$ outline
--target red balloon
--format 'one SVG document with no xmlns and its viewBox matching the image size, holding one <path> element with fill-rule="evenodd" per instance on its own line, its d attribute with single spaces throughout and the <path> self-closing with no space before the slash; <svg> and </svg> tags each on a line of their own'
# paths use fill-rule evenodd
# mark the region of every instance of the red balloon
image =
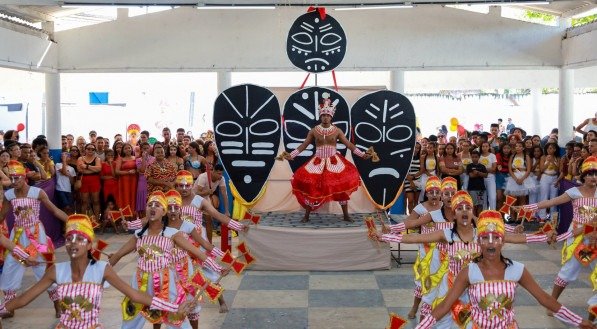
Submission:
<svg viewBox="0 0 597 329">
<path fill-rule="evenodd" d="M 457 128 L 458 135 L 460 136 L 465 134 L 465 129 L 462 125 L 458 125 Z"/>
<path fill-rule="evenodd" d="M 19 123 L 17 126 L 17 131 L 20 132 L 24 130 L 25 129 L 25 125 L 23 123 Z"/>
</svg>

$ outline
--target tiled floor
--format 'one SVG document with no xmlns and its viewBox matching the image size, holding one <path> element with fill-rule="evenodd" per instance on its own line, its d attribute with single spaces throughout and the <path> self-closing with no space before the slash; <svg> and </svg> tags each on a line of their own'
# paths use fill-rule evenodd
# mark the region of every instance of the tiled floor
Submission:
<svg viewBox="0 0 597 329">
<path fill-rule="evenodd" d="M 246 328 L 262 329 L 271 328 L 297 329 L 306 328 L 331 328 L 380 329 L 386 327 L 390 311 L 405 317 L 412 303 L 412 271 L 409 264 L 398 267 L 394 261 L 392 269 L 387 271 L 335 272 L 285 272 L 247 271 L 241 276 L 230 275 L 224 279 L 225 297 L 230 309 L 228 314 L 219 314 L 217 305 L 206 303 L 201 314 L 200 329 L 223 328 L 227 329 Z M 555 275 L 559 269 L 560 251 L 544 245 L 508 245 L 506 256 L 525 263 L 542 287 L 549 292 Z M 24 309 L 18 311 L 13 319 L 3 320 L 4 329 L 38 329 L 53 328 L 56 322 L 53 316 L 53 310 L 47 295 L 42 295 Z M 515 305 L 518 322 L 521 328 L 565 328 L 559 321 L 545 315 L 545 311 L 527 292 L 520 289 Z M 585 303 L 593 293 L 588 279 L 589 269 L 583 269 L 579 280 L 571 284 L 564 292 L 560 300 L 575 311 L 586 317 Z M 101 319 L 106 328 L 119 328 L 121 323 L 120 303 L 123 296 L 113 288 L 105 290 L 102 305 Z M 135 257 L 130 255 L 123 258 L 116 268 L 123 278 L 129 281 L 135 265 Z M 109 244 L 109 253 L 114 251 L 129 237 L 125 236 L 104 235 Z M 404 261 L 413 261 L 414 253 L 403 253 Z M 29 271 L 23 286 L 30 286 L 33 281 Z M 57 251 L 59 261 L 65 259 L 64 249 Z M 415 325 L 410 323 L 409 328 Z"/>
</svg>

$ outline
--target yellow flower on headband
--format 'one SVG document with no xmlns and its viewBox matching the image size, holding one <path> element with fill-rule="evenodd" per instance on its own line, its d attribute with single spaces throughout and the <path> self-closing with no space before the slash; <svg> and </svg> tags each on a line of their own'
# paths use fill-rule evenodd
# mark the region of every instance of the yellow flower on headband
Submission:
<svg viewBox="0 0 597 329">
<path fill-rule="evenodd" d="M 581 173 L 584 174 L 592 170 L 597 170 L 597 157 L 593 156 L 588 156 L 583 162 L 581 166 Z"/>
<path fill-rule="evenodd" d="M 157 202 L 164 208 L 162 209 L 167 209 L 167 203 L 166 198 L 163 192 L 161 191 L 156 191 L 152 193 L 151 193 L 149 197 L 148 198 L 147 204 L 149 204 L 153 202 Z"/>
<path fill-rule="evenodd" d="M 447 190 L 451 189 L 453 190 L 457 190 L 458 188 L 457 180 L 453 177 L 446 177 L 442 179 L 441 186 L 441 190 Z"/>
<path fill-rule="evenodd" d="M 67 236 L 70 234 L 80 234 L 84 236 L 91 242 L 94 238 L 94 232 L 93 227 L 91 221 L 87 215 L 81 214 L 74 214 L 69 216 L 66 223 L 65 236 Z"/>
<path fill-rule="evenodd" d="M 488 234 L 492 233 L 504 236 L 505 232 L 505 226 L 501 215 L 498 211 L 492 210 L 486 210 L 479 213 L 479 218 L 477 224 L 477 232 L 479 236 Z"/>
<path fill-rule="evenodd" d="M 473 202 L 471 197 L 467 191 L 461 190 L 455 193 L 451 200 L 451 205 L 452 209 L 456 209 L 459 205 L 463 204 L 463 203 L 472 207 L 473 206 Z"/>
<path fill-rule="evenodd" d="M 433 189 L 441 189 L 441 182 L 439 178 L 435 176 L 429 176 L 427 180 L 425 186 L 425 191 L 429 191 Z"/>
<path fill-rule="evenodd" d="M 176 190 L 168 190 L 165 195 L 168 205 L 176 205 L 180 206 L 182 205 L 182 201 L 181 194 Z"/>
<path fill-rule="evenodd" d="M 25 176 L 26 172 L 25 168 L 21 162 L 14 160 L 10 160 L 8 164 L 8 169 L 10 177 L 11 176 Z"/>
<path fill-rule="evenodd" d="M 179 170 L 176 176 L 176 184 L 183 185 L 192 185 L 193 183 L 193 177 L 191 173 L 191 172 L 184 170 Z"/>
</svg>

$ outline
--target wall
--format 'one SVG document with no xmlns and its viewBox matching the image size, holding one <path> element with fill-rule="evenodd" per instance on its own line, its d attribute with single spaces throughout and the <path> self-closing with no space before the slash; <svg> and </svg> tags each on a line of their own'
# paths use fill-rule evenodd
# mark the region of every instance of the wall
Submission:
<svg viewBox="0 0 597 329">
<path fill-rule="evenodd" d="M 55 33 L 60 46 L 59 67 L 63 72 L 176 71 L 202 71 L 225 70 L 245 71 L 256 70 L 290 71 L 295 69 L 286 56 L 285 47 L 288 30 L 295 18 L 305 12 L 305 8 L 278 8 L 274 10 L 199 10 L 187 7 Z M 438 6 L 422 6 L 413 9 L 328 12 L 341 22 L 348 37 L 348 50 L 340 69 L 359 70 L 386 70 L 390 68 L 402 68 L 411 70 L 462 69 L 556 68 L 562 61 L 560 48 L 563 29 L 501 18 L 493 11 L 487 15 Z"/>
</svg>

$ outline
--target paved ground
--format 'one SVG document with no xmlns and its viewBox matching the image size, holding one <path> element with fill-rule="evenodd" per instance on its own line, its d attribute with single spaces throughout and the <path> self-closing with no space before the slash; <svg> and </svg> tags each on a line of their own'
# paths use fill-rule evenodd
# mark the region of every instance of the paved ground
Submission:
<svg viewBox="0 0 597 329">
<path fill-rule="evenodd" d="M 230 313 L 220 315 L 217 305 L 206 303 L 201 314 L 200 329 L 220 328 L 230 329 L 241 328 L 261 329 L 272 328 L 327 328 L 381 329 L 386 327 L 389 312 L 395 312 L 405 317 L 412 303 L 412 271 L 409 265 L 398 266 L 393 262 L 392 270 L 383 271 L 341 272 L 261 272 L 248 270 L 241 276 L 230 275 L 223 280 L 226 300 L 230 308 Z M 560 251 L 544 245 L 525 246 L 509 245 L 505 256 L 525 263 L 543 288 L 550 292 L 553 279 L 559 268 Z M 53 316 L 53 309 L 47 295 L 42 295 L 24 309 L 17 311 L 15 318 L 4 320 L 4 329 L 38 329 L 54 328 L 56 322 Z M 560 322 L 545 315 L 544 309 L 525 291 L 519 291 L 515 307 L 520 328 L 565 328 Z M 593 294 L 588 278 L 589 272 L 585 268 L 580 276 L 581 280 L 572 283 L 559 300 L 586 317 L 586 300 Z M 121 323 L 120 303 L 123 296 L 112 288 L 105 291 L 102 303 L 101 319 L 106 328 L 119 328 Z M 129 281 L 135 265 L 135 257 L 130 255 L 123 258 L 116 268 L 121 276 Z M 129 236 L 107 234 L 101 237 L 110 243 L 109 252 L 115 251 Z M 402 252 L 404 261 L 414 261 L 414 252 Z M 29 270 L 24 285 L 29 287 L 34 280 Z M 63 247 L 57 251 L 59 260 L 64 260 L 66 256 Z"/>
</svg>

